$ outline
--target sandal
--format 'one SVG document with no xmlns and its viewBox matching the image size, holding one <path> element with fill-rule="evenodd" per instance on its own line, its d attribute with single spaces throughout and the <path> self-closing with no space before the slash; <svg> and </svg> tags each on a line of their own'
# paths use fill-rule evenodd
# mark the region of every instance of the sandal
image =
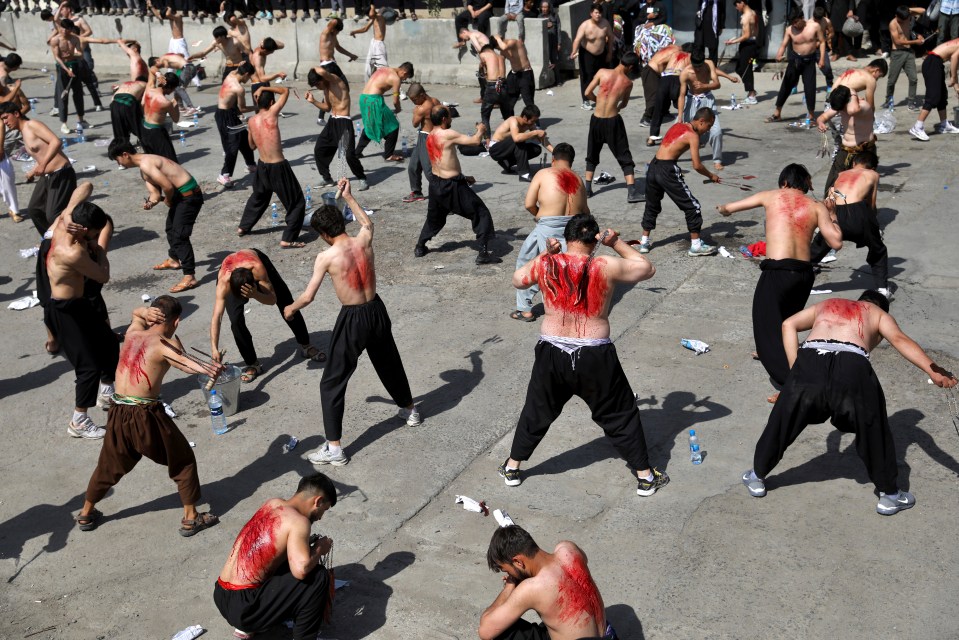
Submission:
<svg viewBox="0 0 959 640">
<path fill-rule="evenodd" d="M 416 13 L 415 12 L 411 12 L 411 14 L 410 18 L 412 21 L 416 21 L 419 19 Z"/>
<path fill-rule="evenodd" d="M 537 316 L 533 315 L 527 316 L 520 310 L 516 310 L 510 313 L 510 318 L 521 321 L 526 322 L 534 322 Z"/>
<path fill-rule="evenodd" d="M 244 383 L 249 383 L 255 380 L 262 372 L 262 366 L 258 363 L 244 367 L 241 374 L 241 381 Z"/>
<path fill-rule="evenodd" d="M 74 517 L 78 527 L 82 531 L 91 531 L 97 528 L 99 521 L 103 514 L 95 509 L 90 514 L 84 515 L 81 514 Z"/>
<path fill-rule="evenodd" d="M 18 223 L 22 222 L 25 218 L 25 217 L 11 211 L 9 213 L 9 217 L 11 218 L 14 223 Z"/>
<path fill-rule="evenodd" d="M 327 358 L 326 354 L 313 345 L 309 345 L 305 347 L 301 346 L 299 348 L 299 354 L 302 358 L 306 358 L 316 362 L 325 362 Z"/>
<path fill-rule="evenodd" d="M 280 246 L 283 249 L 293 249 L 303 248 L 307 245 L 303 242 L 295 241 L 297 242 L 289 242 L 285 243 L 281 241 Z"/>
<path fill-rule="evenodd" d="M 187 282 L 181 282 L 169 289 L 169 292 L 174 294 L 179 293 L 190 290 L 196 288 L 200 285 L 199 281 L 194 279 L 194 280 Z"/>
<path fill-rule="evenodd" d="M 197 518 L 193 519 L 182 519 L 179 534 L 184 537 L 190 537 L 203 530 L 216 525 L 219 521 L 218 517 L 207 512 L 203 512 L 198 514 Z"/>
<path fill-rule="evenodd" d="M 386 158 L 386 161 L 393 162 L 401 162 L 405 159 L 404 156 L 394 154 Z"/>
<path fill-rule="evenodd" d="M 767 116 L 764 120 L 765 123 L 774 123 L 783 121 L 781 116 L 769 115 L 771 116 Z"/>
<path fill-rule="evenodd" d="M 153 266 L 153 270 L 179 270 L 182 266 L 177 262 L 169 258 L 160 263 Z"/>
</svg>

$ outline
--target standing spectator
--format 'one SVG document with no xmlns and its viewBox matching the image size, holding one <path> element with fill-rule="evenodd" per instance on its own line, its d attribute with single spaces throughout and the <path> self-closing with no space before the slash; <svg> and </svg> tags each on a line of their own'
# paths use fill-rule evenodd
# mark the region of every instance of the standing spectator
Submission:
<svg viewBox="0 0 959 640">
<path fill-rule="evenodd" d="M 490 19 L 492 15 L 492 2 L 487 2 L 483 3 L 483 0 L 468 0 L 466 10 L 469 14 L 471 23 L 474 29 L 481 32 L 488 37 L 490 34 Z"/>
<path fill-rule="evenodd" d="M 644 19 L 645 27 L 651 27 L 656 25 L 665 24 L 667 21 L 667 13 L 662 0 L 645 0 L 639 9 L 640 18 Z"/>
<path fill-rule="evenodd" d="M 718 59 L 720 38 L 725 20 L 725 2 L 721 0 L 700 0 L 696 18 L 696 24 L 694 48 L 705 51 L 709 49 L 708 59 L 716 63 Z"/>
<path fill-rule="evenodd" d="M 835 61 L 844 54 L 848 60 L 855 60 L 855 56 L 852 55 L 852 39 L 843 32 L 843 25 L 848 18 L 853 17 L 853 14 L 849 0 L 833 0 L 831 7 L 830 19 L 834 26 L 834 41 L 832 45 L 833 54 L 830 60 Z"/>
<path fill-rule="evenodd" d="M 545 26 L 546 26 L 548 42 L 549 63 L 551 69 L 555 67 L 559 60 L 561 24 L 558 13 L 548 0 L 543 0 L 540 4 L 540 12 L 538 17 L 546 20 Z"/>
<path fill-rule="evenodd" d="M 890 21 L 889 26 L 891 38 L 891 46 L 885 103 L 890 106 L 895 105 L 894 92 L 900 72 L 905 71 L 908 81 L 908 100 L 907 107 L 911 110 L 917 110 L 916 100 L 917 86 L 917 74 L 915 62 L 915 56 L 912 47 L 916 45 L 923 45 L 925 41 L 922 35 L 917 36 L 913 33 L 912 14 L 916 12 L 922 13 L 923 9 L 911 9 L 905 5 L 901 5 L 896 10 L 895 17 Z"/>
<path fill-rule="evenodd" d="M 941 0 L 939 8 L 939 15 L 938 26 L 940 37 L 940 44 L 959 37 L 959 0 Z"/>
</svg>

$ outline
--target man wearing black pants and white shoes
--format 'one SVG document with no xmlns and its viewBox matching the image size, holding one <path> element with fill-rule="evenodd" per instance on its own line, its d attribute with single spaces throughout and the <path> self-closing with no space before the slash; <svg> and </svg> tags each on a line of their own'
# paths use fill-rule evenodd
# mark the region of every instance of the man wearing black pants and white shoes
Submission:
<svg viewBox="0 0 959 640">
<path fill-rule="evenodd" d="M 953 39 L 939 45 L 929 52 L 923 62 L 921 70 L 926 90 L 924 101 L 918 119 L 908 132 L 912 136 L 921 141 L 928 141 L 929 138 L 924 129 L 924 124 L 933 109 L 937 110 L 940 121 L 936 128 L 937 133 L 959 133 L 959 129 L 949 121 L 947 109 L 948 99 L 948 87 L 952 87 L 959 98 L 959 75 L 959 39 Z M 950 78 L 947 86 L 944 63 L 947 59 L 950 64 Z"/>
<path fill-rule="evenodd" d="M 250 147 L 246 130 L 239 116 L 254 109 L 245 105 L 245 92 L 243 86 L 252 76 L 255 68 L 248 62 L 244 62 L 226 76 L 219 91 L 215 120 L 224 152 L 224 163 L 216 182 L 230 189 L 234 184 L 232 175 L 236 162 L 237 154 L 241 153 L 247 166 L 247 173 L 253 173 L 256 169 L 254 154 Z"/>
<path fill-rule="evenodd" d="M 310 91 L 306 93 L 306 100 L 318 108 L 321 114 L 327 112 L 331 113 L 331 118 L 317 138 L 314 149 L 314 155 L 316 168 L 323 180 L 321 186 L 326 187 L 335 186 L 336 182 L 330 174 L 330 163 L 342 144 L 345 161 L 358 181 L 358 192 L 368 189 L 365 171 L 356 153 L 354 128 L 350 113 L 351 109 L 351 99 L 348 83 L 329 69 L 329 65 L 321 65 L 310 70 L 307 77 L 309 85 L 324 92 L 324 100 L 318 102 Z"/>
<path fill-rule="evenodd" d="M 825 37 L 819 24 L 815 20 L 805 21 L 801 11 L 797 11 L 792 14 L 776 57 L 777 62 L 781 61 L 788 51 L 788 60 L 772 115 L 766 118 L 767 123 L 781 121 L 781 109 L 797 85 L 802 78 L 807 116 L 811 121 L 815 119 L 814 115 L 816 95 L 816 67 L 824 68 L 827 58 Z"/>
<path fill-rule="evenodd" d="M 546 131 L 537 128 L 540 111 L 534 104 L 524 108 L 520 115 L 509 118 L 497 128 L 491 137 L 488 150 L 491 158 L 495 160 L 507 171 L 511 171 L 514 163 L 521 181 L 531 181 L 529 158 L 539 157 L 541 146 L 534 141 L 542 142 L 548 151 L 552 152 L 552 146 L 546 140 Z"/>
<path fill-rule="evenodd" d="M 587 88 L 598 70 L 609 66 L 612 60 L 614 44 L 611 24 L 603 17 L 603 4 L 593 4 L 590 9 L 590 18 L 580 24 L 573 42 L 570 59 L 579 58 L 581 92 L 584 101 L 581 107 L 585 110 L 591 110 L 594 106 L 586 96 Z"/>
<path fill-rule="evenodd" d="M 400 409 L 398 416 L 410 427 L 421 425 L 421 417 L 413 402 L 408 380 L 391 331 L 391 320 L 384 304 L 376 292 L 373 246 L 373 223 L 351 193 L 349 180 L 340 179 L 338 189 L 361 227 L 355 238 L 346 233 L 342 211 L 334 205 L 323 205 L 312 215 L 311 225 L 331 247 L 317 256 L 312 276 L 303 294 L 284 310 L 284 317 L 289 318 L 312 302 L 325 276 L 329 273 L 336 294 L 342 306 L 333 329 L 329 347 L 329 361 L 325 367 L 320 387 L 326 443 L 307 457 L 313 464 L 341 466 L 350 462 L 340 447 L 347 386 L 361 355 L 365 350 L 385 389 Z"/>
<path fill-rule="evenodd" d="M 301 187 L 289 163 L 284 157 L 278 122 L 280 113 L 288 100 L 289 88 L 261 86 L 254 95 L 259 111 L 248 122 L 248 141 L 251 149 L 259 149 L 260 155 L 254 177 L 253 190 L 247 202 L 237 230 L 237 235 L 242 236 L 249 233 L 267 208 L 274 192 L 286 210 L 286 227 L 280 241 L 281 248 L 303 248 L 305 244 L 297 240 L 305 217 L 305 198 Z"/>
<path fill-rule="evenodd" d="M 742 81 L 747 95 L 742 104 L 748 105 L 757 104 L 754 81 L 753 60 L 759 56 L 759 45 L 757 39 L 759 17 L 748 5 L 747 0 L 735 0 L 735 8 L 741 15 L 741 35 L 726 41 L 725 45 L 738 44 L 737 63 L 735 71 Z"/>
</svg>

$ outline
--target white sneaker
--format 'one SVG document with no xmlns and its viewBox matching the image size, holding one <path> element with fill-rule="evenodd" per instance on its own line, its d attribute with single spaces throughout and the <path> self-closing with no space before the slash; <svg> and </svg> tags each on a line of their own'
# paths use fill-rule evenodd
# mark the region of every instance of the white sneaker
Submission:
<svg viewBox="0 0 959 640">
<path fill-rule="evenodd" d="M 824 256 L 820 262 L 820 264 L 824 264 L 832 262 L 837 260 L 837 253 L 835 249 L 830 249 L 826 256 Z"/>
<path fill-rule="evenodd" d="M 329 443 L 327 442 L 314 452 L 308 455 L 308 461 L 315 465 L 321 465 L 330 464 L 336 466 L 343 466 L 349 463 L 349 458 L 343 453 L 341 448 L 340 453 L 336 454 L 331 453 L 329 449 Z"/>
<path fill-rule="evenodd" d="M 356 190 L 359 191 L 365 191 L 369 189 L 368 181 L 364 179 L 362 180 L 358 180 L 356 184 L 357 184 Z"/>
<path fill-rule="evenodd" d="M 397 416 L 406 421 L 406 426 L 411 427 L 415 427 L 422 424 L 422 419 L 417 407 L 414 405 L 412 410 L 404 408 L 399 409 Z"/>
<path fill-rule="evenodd" d="M 647 241 L 646 242 L 642 242 L 638 245 L 638 249 L 639 253 L 644 254 L 648 254 L 651 249 L 651 242 Z"/>
<path fill-rule="evenodd" d="M 69 126 L 65 123 L 62 123 L 60 129 L 61 133 L 65 134 L 69 134 L 72 131 Z"/>
<path fill-rule="evenodd" d="M 59 114 L 59 109 L 55 107 L 48 112 L 49 116 L 53 117 L 57 117 Z"/>
<path fill-rule="evenodd" d="M 97 105 L 95 108 L 95 112 L 102 112 L 103 110 L 103 109 L 102 105 Z"/>
<path fill-rule="evenodd" d="M 952 134 L 959 133 L 959 128 L 955 127 L 950 121 L 946 121 L 939 124 L 935 129 L 940 133 L 950 133 Z"/>
<path fill-rule="evenodd" d="M 929 137 L 928 136 L 923 129 L 918 128 L 914 125 L 913 127 L 908 130 L 908 133 L 915 138 L 921 141 L 928 141 Z"/>
<path fill-rule="evenodd" d="M 110 393 L 105 393 L 99 394 L 96 402 L 96 406 L 104 410 L 109 410 L 110 407 L 114 405 L 113 394 L 112 392 Z"/>
<path fill-rule="evenodd" d="M 68 433 L 71 437 L 89 439 L 101 439 L 105 436 L 106 430 L 96 425 L 88 415 L 84 414 L 84 416 L 78 423 L 71 420 L 68 426 Z"/>
<path fill-rule="evenodd" d="M 888 495 L 880 492 L 880 498 L 876 510 L 880 515 L 893 515 L 901 510 L 909 509 L 915 505 L 916 501 L 915 497 L 911 493 L 901 490 L 900 489 L 896 494 Z"/>
<path fill-rule="evenodd" d="M 78 126 L 82 126 L 85 129 L 91 129 L 92 127 L 88 122 L 82 119 L 77 122 Z"/>
<path fill-rule="evenodd" d="M 878 292 L 880 293 L 890 301 L 892 300 L 892 295 L 891 291 L 887 288 L 877 288 Z"/>
<path fill-rule="evenodd" d="M 584 101 L 581 106 L 581 109 L 587 111 L 592 110 L 593 107 L 591 105 L 589 101 Z"/>
<path fill-rule="evenodd" d="M 226 174 L 222 174 L 217 177 L 217 182 L 225 187 L 229 188 L 234 186 L 234 182 L 232 180 L 230 175 Z"/>
<path fill-rule="evenodd" d="M 758 102 L 755 96 L 748 96 L 743 100 L 742 104 L 749 105 L 754 105 L 758 104 Z"/>
</svg>

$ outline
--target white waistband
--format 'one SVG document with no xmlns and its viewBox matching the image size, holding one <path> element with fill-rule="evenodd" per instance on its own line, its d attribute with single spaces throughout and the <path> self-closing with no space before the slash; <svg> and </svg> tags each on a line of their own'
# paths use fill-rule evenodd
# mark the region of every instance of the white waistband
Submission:
<svg viewBox="0 0 959 640">
<path fill-rule="evenodd" d="M 859 346 L 851 343 L 836 341 L 806 340 L 799 348 L 808 349 L 815 349 L 819 355 L 825 355 L 826 353 L 845 352 L 853 353 L 869 359 L 869 354 L 866 350 Z"/>
<path fill-rule="evenodd" d="M 567 353 L 571 354 L 584 347 L 594 347 L 613 343 L 609 338 L 577 338 L 557 336 L 540 335 L 540 342 L 546 342 L 562 350 Z"/>
</svg>

